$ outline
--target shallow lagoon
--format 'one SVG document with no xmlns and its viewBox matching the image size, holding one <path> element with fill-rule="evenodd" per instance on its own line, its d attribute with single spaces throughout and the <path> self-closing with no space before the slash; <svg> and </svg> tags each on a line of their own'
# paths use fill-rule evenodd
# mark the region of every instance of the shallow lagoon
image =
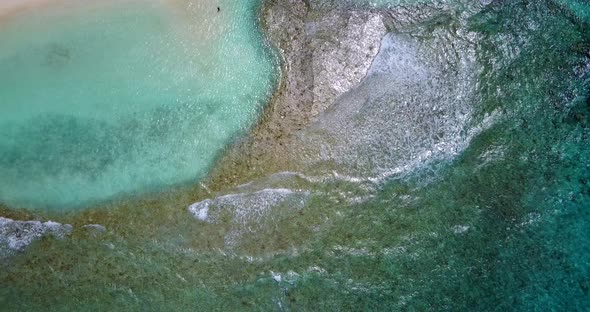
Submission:
<svg viewBox="0 0 590 312">
<path fill-rule="evenodd" d="M 203 176 L 223 147 L 251 126 L 271 93 L 276 70 L 273 59 L 256 26 L 256 1 L 240 2 L 131 1 L 87 4 L 67 1 L 41 10 L 27 11 L 5 19 L 0 35 L 0 83 L 0 200 L 12 206 L 42 209 L 73 209 L 118 197 L 143 193 L 198 180 Z"/>
</svg>

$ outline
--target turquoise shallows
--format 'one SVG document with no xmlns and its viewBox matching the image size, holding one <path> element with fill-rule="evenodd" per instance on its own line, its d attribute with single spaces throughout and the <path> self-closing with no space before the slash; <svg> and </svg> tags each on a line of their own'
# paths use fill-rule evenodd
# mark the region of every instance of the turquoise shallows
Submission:
<svg viewBox="0 0 590 312">
<path fill-rule="evenodd" d="M 203 176 L 222 148 L 254 122 L 273 89 L 276 72 L 275 62 L 258 28 L 256 11 L 260 1 L 153 1 L 91 4 L 69 3 L 60 8 L 47 8 L 14 16 L 3 22 L 0 35 L 0 201 L 10 206 L 40 209 L 76 209 L 121 196 L 152 191 L 195 180 Z"/>
</svg>

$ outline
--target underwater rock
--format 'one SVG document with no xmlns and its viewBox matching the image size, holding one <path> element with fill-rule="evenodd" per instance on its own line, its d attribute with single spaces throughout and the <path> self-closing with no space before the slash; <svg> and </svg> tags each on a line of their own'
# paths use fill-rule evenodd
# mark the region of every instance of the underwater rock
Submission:
<svg viewBox="0 0 590 312">
<path fill-rule="evenodd" d="M 417 167 L 436 159 L 451 159 L 469 145 L 470 139 L 480 126 L 470 124 L 472 116 L 472 103 L 476 88 L 476 78 L 481 68 L 475 59 L 475 43 L 477 39 L 473 34 L 442 28 L 425 38 L 415 37 L 410 34 L 390 33 L 383 39 L 379 53 L 373 62 L 367 76 L 362 83 L 343 95 L 311 126 L 300 134 L 308 151 L 302 155 L 310 155 L 302 162 L 310 164 L 335 164 L 340 173 L 378 181 L 388 177 L 413 171 Z M 455 38 L 452 44 L 444 38 Z"/>
<path fill-rule="evenodd" d="M 90 236 L 95 237 L 99 236 L 105 233 L 106 233 L 107 229 L 103 226 L 99 224 L 87 224 L 89 225 L 84 225 L 83 227 Z"/>
<path fill-rule="evenodd" d="M 13 220 L 8 218 L 0 217 L 0 258 L 8 257 L 18 251 L 22 251 L 33 242 L 44 236 L 50 235 L 58 239 L 63 239 L 72 232 L 72 226 L 69 224 L 63 224 L 51 221 L 44 222 L 36 221 L 21 221 Z"/>
<path fill-rule="evenodd" d="M 234 220 L 243 225 L 258 220 L 268 212 L 268 210 L 282 204 L 289 204 L 289 208 L 302 209 L 305 203 L 305 199 L 309 196 L 309 192 L 303 191 L 295 191 L 287 189 L 265 189 L 252 193 L 230 194 L 217 197 L 214 199 L 208 199 L 196 203 L 189 206 L 189 210 L 196 218 L 200 220 L 214 223 L 218 220 L 223 208 L 230 208 L 234 213 Z"/>
<path fill-rule="evenodd" d="M 230 231 L 225 235 L 225 243 L 226 247 L 231 247 L 237 244 L 243 234 L 248 233 L 255 233 L 263 230 L 266 226 L 276 224 L 277 221 L 294 212 L 303 209 L 310 194 L 308 191 L 284 189 L 276 188 L 278 189 L 264 189 L 256 192 L 248 193 L 229 194 L 220 196 L 213 199 L 207 199 L 193 204 L 188 207 L 188 210 L 197 220 L 213 224 L 229 222 Z"/>
<path fill-rule="evenodd" d="M 308 114 L 304 120 L 317 115 L 326 108 L 339 96 L 358 84 L 367 73 L 373 59 L 378 53 L 381 39 L 387 32 L 380 12 L 344 9 L 312 10 L 303 1 L 283 0 L 268 5 L 264 17 L 267 32 L 271 40 L 281 50 L 284 63 L 284 92 L 280 92 L 275 100 L 281 123 L 285 123 L 285 118 L 295 118 L 295 116 L 286 116 L 290 113 L 302 115 Z"/>
<path fill-rule="evenodd" d="M 329 11 L 329 12 L 306 23 L 306 32 L 310 39 L 310 48 L 312 52 L 313 84 L 313 102 L 311 115 L 315 117 L 332 104 L 337 97 L 350 90 L 360 82 L 366 75 L 372 63 L 380 48 L 381 40 L 385 34 L 386 28 L 379 13 L 358 11 Z"/>
</svg>

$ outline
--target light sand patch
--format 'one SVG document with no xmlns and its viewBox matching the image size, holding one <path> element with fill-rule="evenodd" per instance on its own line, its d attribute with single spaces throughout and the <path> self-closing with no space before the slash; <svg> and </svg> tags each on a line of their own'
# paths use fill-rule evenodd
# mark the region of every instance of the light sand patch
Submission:
<svg viewBox="0 0 590 312">
<path fill-rule="evenodd" d="M 64 0 L 0 0 L 0 22 L 6 21 L 13 17 L 33 12 L 39 12 L 41 9 L 49 14 L 54 13 L 63 13 L 64 11 L 76 9 L 94 9 L 110 5 L 119 4 L 126 2 L 144 2 L 147 4 L 155 4 L 178 5 L 179 3 L 185 1 L 169 0 L 110 0 L 88 1 Z"/>
<path fill-rule="evenodd" d="M 221 39 L 237 25 L 232 20 L 239 18 L 234 4 L 216 0 L 110 0 L 88 1 L 66 0 L 0 0 L 0 27 L 5 23 L 28 14 L 41 14 L 45 16 L 57 16 L 61 18 L 65 15 L 100 9 L 111 6 L 123 6 L 127 3 L 134 3 L 143 6 L 155 6 L 163 16 L 172 16 L 171 20 L 178 21 L 169 25 L 173 28 L 174 33 L 183 43 L 182 48 L 186 50 L 187 54 L 195 54 L 194 66 L 198 66 L 205 72 L 213 72 L 219 61 L 213 52 L 220 49 Z"/>
</svg>

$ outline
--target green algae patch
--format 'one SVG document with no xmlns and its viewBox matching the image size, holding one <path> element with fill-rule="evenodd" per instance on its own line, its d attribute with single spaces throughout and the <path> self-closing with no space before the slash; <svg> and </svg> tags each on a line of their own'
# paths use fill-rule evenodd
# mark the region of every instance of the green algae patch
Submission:
<svg viewBox="0 0 590 312">
<path fill-rule="evenodd" d="M 276 73 L 275 59 L 266 45 L 257 23 L 257 1 L 152 1 L 142 2 L 129 1 L 117 3 L 60 5 L 14 16 L 4 22 L 0 35 L 0 148 L 0 200 L 9 206 L 43 209 L 69 209 L 83 207 L 114 198 L 160 190 L 183 183 L 194 182 L 203 176 L 222 149 L 235 137 L 242 134 L 254 123 L 273 90 Z"/>
</svg>

